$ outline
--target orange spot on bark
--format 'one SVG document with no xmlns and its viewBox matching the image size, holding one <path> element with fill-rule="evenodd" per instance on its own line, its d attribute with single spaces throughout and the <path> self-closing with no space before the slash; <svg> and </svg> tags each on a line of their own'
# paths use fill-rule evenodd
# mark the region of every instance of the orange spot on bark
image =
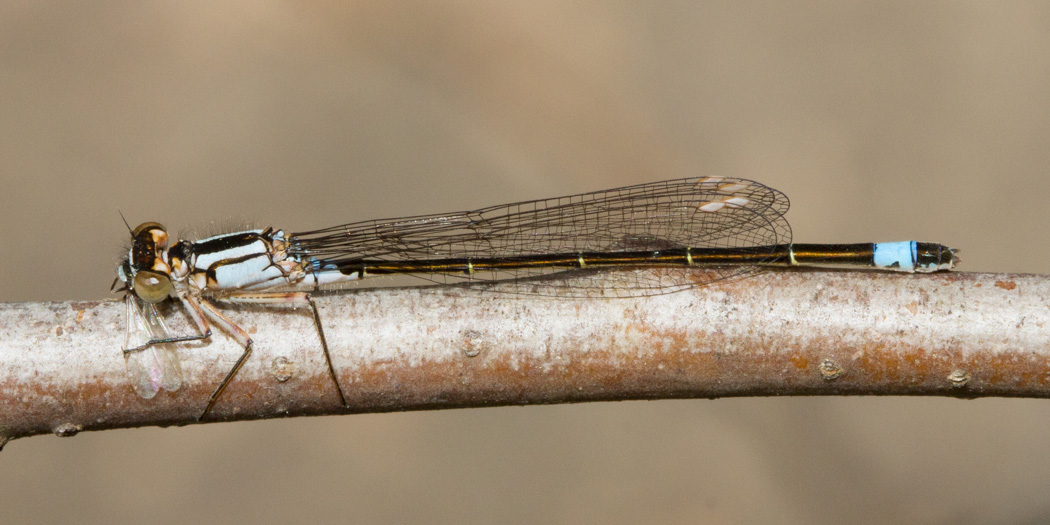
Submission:
<svg viewBox="0 0 1050 525">
<path fill-rule="evenodd" d="M 800 370 L 804 370 L 808 368 L 810 363 L 808 358 L 804 355 L 798 353 L 794 353 L 789 357 L 794 366 Z"/>
</svg>

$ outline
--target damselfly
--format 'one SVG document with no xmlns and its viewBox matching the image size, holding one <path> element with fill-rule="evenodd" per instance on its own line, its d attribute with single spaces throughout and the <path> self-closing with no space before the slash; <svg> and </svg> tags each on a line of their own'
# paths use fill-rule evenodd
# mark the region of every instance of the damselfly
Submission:
<svg viewBox="0 0 1050 525">
<path fill-rule="evenodd" d="M 346 401 L 331 359 L 317 307 L 308 292 L 374 275 L 409 274 L 445 281 L 527 283 L 528 278 L 552 272 L 656 266 L 703 266 L 712 270 L 683 282 L 639 283 L 602 295 L 631 296 L 667 293 L 770 266 L 810 266 L 857 267 L 910 272 L 949 270 L 958 262 L 954 250 L 938 244 L 914 241 L 854 244 L 791 244 L 791 229 L 784 216 L 790 204 L 784 193 L 750 180 L 710 177 L 664 181 L 570 196 L 489 207 L 472 211 L 359 222 L 318 230 L 290 234 L 270 227 L 171 243 L 163 226 L 148 221 L 131 231 L 131 249 L 117 271 L 126 299 L 127 333 L 124 349 L 131 381 L 138 394 L 149 399 L 160 389 L 175 391 L 181 386 L 181 369 L 169 343 L 207 339 L 214 324 L 231 334 L 245 350 L 211 395 L 199 419 L 205 417 L 252 352 L 250 335 L 217 309 L 210 301 L 241 303 L 291 303 L 310 307 L 332 381 L 343 405 Z M 154 305 L 170 299 L 180 302 L 193 320 L 199 333 L 172 337 Z M 573 279 L 554 279 L 544 282 L 546 293 L 567 297 L 587 296 L 595 292 Z M 528 287 L 510 287 L 513 292 L 530 293 Z"/>
</svg>

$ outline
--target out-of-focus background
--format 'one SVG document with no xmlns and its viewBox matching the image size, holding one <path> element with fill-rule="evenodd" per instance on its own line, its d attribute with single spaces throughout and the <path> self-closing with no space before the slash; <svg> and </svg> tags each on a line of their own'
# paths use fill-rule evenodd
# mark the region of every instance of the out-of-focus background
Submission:
<svg viewBox="0 0 1050 525">
<path fill-rule="evenodd" d="M 924 239 L 962 248 L 963 271 L 1050 273 L 1046 208 L 1050 188 L 1050 5 L 1040 2 L 287 2 L 36 2 L 0 1 L 0 301 L 87 300 L 106 296 L 126 234 L 118 210 L 133 224 L 154 219 L 177 231 L 242 219 L 296 230 L 363 219 L 446 211 L 699 174 L 754 178 L 789 194 L 795 239 L 809 243 Z M 634 402 L 335 417 L 86 433 L 67 439 L 46 436 L 14 441 L 0 454 L 0 515 L 5 523 L 359 522 L 778 523 L 1040 523 L 1050 518 L 1050 401 L 895 398 L 772 398 Z"/>
</svg>

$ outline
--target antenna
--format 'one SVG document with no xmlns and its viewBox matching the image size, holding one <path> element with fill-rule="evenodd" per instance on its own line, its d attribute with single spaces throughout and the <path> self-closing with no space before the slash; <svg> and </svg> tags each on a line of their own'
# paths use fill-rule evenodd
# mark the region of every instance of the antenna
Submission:
<svg viewBox="0 0 1050 525">
<path fill-rule="evenodd" d="M 130 226 L 126 219 L 123 215 L 121 211 L 118 209 L 118 213 L 126 226 L 130 234 L 134 237 L 132 228 Z"/>
</svg>

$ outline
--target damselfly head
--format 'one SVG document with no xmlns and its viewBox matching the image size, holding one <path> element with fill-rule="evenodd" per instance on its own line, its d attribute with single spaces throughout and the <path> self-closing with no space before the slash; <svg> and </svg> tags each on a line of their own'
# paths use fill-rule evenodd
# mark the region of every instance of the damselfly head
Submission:
<svg viewBox="0 0 1050 525">
<path fill-rule="evenodd" d="M 132 230 L 132 243 L 128 257 L 119 267 L 117 280 L 124 282 L 124 289 L 149 303 L 158 303 L 168 298 L 172 288 L 170 269 L 165 259 L 165 249 L 168 243 L 168 236 L 163 226 L 155 222 L 145 222 Z"/>
</svg>

